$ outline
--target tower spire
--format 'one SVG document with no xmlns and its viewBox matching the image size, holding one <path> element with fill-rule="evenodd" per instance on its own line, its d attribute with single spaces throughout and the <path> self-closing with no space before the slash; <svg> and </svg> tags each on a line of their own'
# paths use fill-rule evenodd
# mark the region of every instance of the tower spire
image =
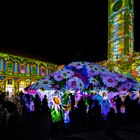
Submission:
<svg viewBox="0 0 140 140">
<path fill-rule="evenodd" d="M 115 61 L 122 58 L 126 55 L 132 55 L 134 48 L 133 26 L 134 16 L 133 4 L 133 0 L 108 0 L 108 59 Z"/>
</svg>

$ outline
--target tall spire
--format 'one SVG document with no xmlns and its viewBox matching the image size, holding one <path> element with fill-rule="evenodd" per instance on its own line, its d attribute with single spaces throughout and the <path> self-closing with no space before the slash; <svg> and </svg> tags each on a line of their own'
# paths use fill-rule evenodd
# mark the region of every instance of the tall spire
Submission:
<svg viewBox="0 0 140 140">
<path fill-rule="evenodd" d="M 108 0 L 108 59 L 115 61 L 122 58 L 126 55 L 131 55 L 133 54 L 134 46 L 134 37 L 133 33 L 134 23 L 133 25 L 134 18 L 133 1 L 134 0 Z"/>
</svg>

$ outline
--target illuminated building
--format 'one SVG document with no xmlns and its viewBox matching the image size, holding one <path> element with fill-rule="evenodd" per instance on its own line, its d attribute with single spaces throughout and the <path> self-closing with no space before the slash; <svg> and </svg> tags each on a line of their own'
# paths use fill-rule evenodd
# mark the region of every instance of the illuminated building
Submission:
<svg viewBox="0 0 140 140">
<path fill-rule="evenodd" d="M 101 65 L 105 66 L 111 70 L 122 74 L 128 77 L 134 78 L 135 79 L 140 82 L 140 54 L 139 52 L 135 52 L 134 47 L 134 9 L 133 4 L 134 6 L 134 0 L 108 0 L 108 60 L 106 60 L 98 63 Z"/>
<path fill-rule="evenodd" d="M 26 87 L 40 79 L 57 70 L 57 65 L 50 63 L 49 63 L 42 61 L 36 60 L 29 58 L 13 55 L 8 54 L 4 53 L 0 53 L 0 90 L 4 91 L 8 91 L 11 95 L 12 94 L 16 93 L 22 90 Z"/>
<path fill-rule="evenodd" d="M 133 46 L 134 42 L 133 31 L 133 22 L 134 16 L 133 5 L 132 0 L 108 0 L 108 59 L 110 59 L 114 61 L 123 58 L 124 56 L 128 56 L 133 54 Z"/>
</svg>

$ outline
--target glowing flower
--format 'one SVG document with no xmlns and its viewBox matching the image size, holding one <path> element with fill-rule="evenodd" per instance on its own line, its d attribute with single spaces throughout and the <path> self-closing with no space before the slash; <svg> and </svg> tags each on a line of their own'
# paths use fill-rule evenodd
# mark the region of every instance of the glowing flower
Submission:
<svg viewBox="0 0 140 140">
<path fill-rule="evenodd" d="M 112 87 L 113 88 L 118 85 L 118 81 L 112 76 L 108 75 L 102 75 L 101 77 L 104 84 L 108 87 Z"/>
<path fill-rule="evenodd" d="M 77 89 L 82 90 L 84 88 L 84 84 L 82 80 L 81 79 L 77 77 L 72 77 L 74 78 L 70 78 L 67 82 L 66 80 L 66 87 L 70 89 L 71 90 L 79 90 Z"/>
<path fill-rule="evenodd" d="M 99 84 L 98 80 L 94 79 L 96 78 L 90 77 L 88 80 L 88 82 L 92 84 L 93 86 L 97 86 Z"/>
<path fill-rule="evenodd" d="M 63 73 L 58 73 L 60 74 L 54 75 L 54 80 L 58 81 L 58 82 L 64 79 L 63 75 L 61 74 Z"/>
<path fill-rule="evenodd" d="M 128 90 L 126 86 L 125 85 L 121 85 L 118 87 L 118 91 L 121 93 L 129 92 L 128 91 Z"/>
<path fill-rule="evenodd" d="M 39 82 L 40 87 L 38 88 L 50 89 L 51 88 L 53 83 L 55 83 L 50 79 L 46 79 L 48 78 L 44 79 L 40 81 Z"/>
<path fill-rule="evenodd" d="M 98 65 L 88 65 L 87 68 L 88 77 L 94 76 L 99 74 L 100 70 L 100 69 Z"/>
<path fill-rule="evenodd" d="M 57 96 L 53 94 L 48 98 L 48 106 L 52 109 L 53 109 L 58 113 L 60 109 L 61 102 L 60 97 Z"/>
<path fill-rule="evenodd" d="M 125 87 L 129 90 L 133 85 L 134 84 L 130 82 L 126 82 L 125 85 Z"/>
<path fill-rule="evenodd" d="M 103 87 L 99 90 L 99 94 L 104 100 L 108 99 L 108 92 L 107 88 Z"/>
<path fill-rule="evenodd" d="M 71 70 L 65 69 L 66 68 L 62 69 L 62 74 L 65 79 L 71 78 L 74 74 L 75 73 Z"/>
</svg>

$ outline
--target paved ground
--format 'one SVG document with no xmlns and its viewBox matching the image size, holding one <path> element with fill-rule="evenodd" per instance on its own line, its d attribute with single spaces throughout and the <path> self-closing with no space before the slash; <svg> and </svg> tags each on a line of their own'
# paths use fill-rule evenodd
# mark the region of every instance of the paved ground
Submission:
<svg viewBox="0 0 140 140">
<path fill-rule="evenodd" d="M 118 130 L 114 131 L 114 133 L 110 132 L 110 134 L 105 131 L 106 130 L 101 130 L 94 132 L 83 133 L 79 133 L 74 135 L 71 135 L 67 137 L 68 139 L 66 140 L 73 140 L 71 139 L 76 140 L 76 139 L 79 140 L 140 140 L 140 123 L 136 124 L 133 124 L 124 126 L 119 128 Z"/>
<path fill-rule="evenodd" d="M 19 116 L 16 122 L 13 123 L 16 125 L 13 125 L 7 129 L 6 129 L 0 132 L 3 134 L 3 139 L 1 134 L 0 139 L 1 140 L 11 139 L 18 140 L 67 140 L 140 140 L 140 122 L 139 120 L 134 118 L 130 120 L 119 120 L 115 122 L 111 122 L 107 123 L 101 128 L 95 129 L 97 128 L 90 130 L 85 128 L 81 126 L 79 126 L 75 123 L 72 127 L 64 128 L 64 126 L 58 129 L 52 133 L 51 128 L 51 122 L 50 118 L 47 114 L 45 115 L 39 115 L 28 114 L 28 115 L 23 117 Z"/>
</svg>

